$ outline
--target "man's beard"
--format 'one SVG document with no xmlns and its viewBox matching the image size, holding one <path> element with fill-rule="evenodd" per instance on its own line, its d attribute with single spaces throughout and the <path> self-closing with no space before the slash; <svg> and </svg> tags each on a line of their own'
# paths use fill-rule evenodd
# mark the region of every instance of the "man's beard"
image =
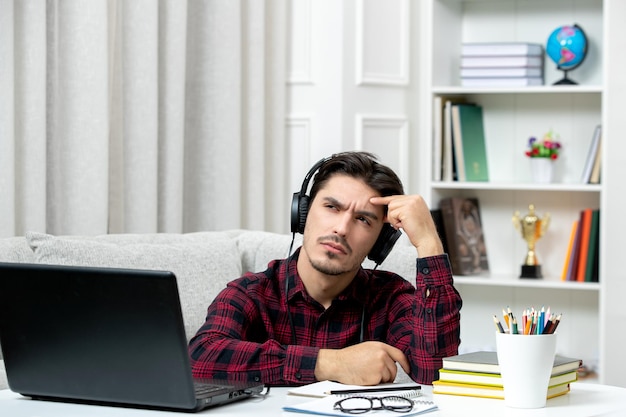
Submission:
<svg viewBox="0 0 626 417">
<path fill-rule="evenodd" d="M 349 269 L 347 270 L 339 266 L 333 266 L 330 262 L 324 261 L 317 261 L 313 259 L 309 259 L 312 267 L 319 272 L 324 273 L 322 274 L 333 276 L 337 276 L 350 271 Z M 337 256 L 331 253 L 326 254 L 331 261 Z"/>
<path fill-rule="evenodd" d="M 350 266 L 334 266 L 331 261 L 334 259 L 338 259 L 338 255 L 331 252 L 326 252 L 327 259 L 323 260 L 316 260 L 309 258 L 311 266 L 317 271 L 326 275 L 335 276 L 354 271 L 357 266 L 352 265 Z M 329 240 L 337 243 L 341 243 L 348 255 L 352 255 L 352 249 L 345 239 L 332 235 L 319 238 L 318 242 L 328 241 Z"/>
</svg>

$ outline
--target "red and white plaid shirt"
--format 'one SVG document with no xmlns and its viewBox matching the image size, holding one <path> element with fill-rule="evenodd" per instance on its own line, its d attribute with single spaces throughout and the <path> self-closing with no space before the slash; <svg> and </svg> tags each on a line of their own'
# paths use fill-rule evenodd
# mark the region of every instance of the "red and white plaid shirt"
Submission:
<svg viewBox="0 0 626 417">
<path fill-rule="evenodd" d="M 460 310 L 462 303 L 460 296 L 454 287 L 451 269 L 447 255 L 443 255 L 417 259 L 416 287 L 395 273 L 378 270 L 360 269 L 352 283 L 326 309 L 308 295 L 297 272 L 298 251 L 288 259 L 271 261 L 264 272 L 247 274 L 229 283 L 208 308 L 206 321 L 189 343 L 189 351 L 194 377 L 260 381 L 269 385 L 298 385 L 315 382 L 314 372 L 319 349 L 325 348 L 338 349 L 359 343 L 363 313 L 364 339 L 384 342 L 403 351 L 411 363 L 410 377 L 418 383 L 430 384 L 438 378 L 438 372 L 442 365 L 442 358 L 457 354 L 460 341 Z M 294 338 L 287 308 L 293 320 Z"/>
</svg>

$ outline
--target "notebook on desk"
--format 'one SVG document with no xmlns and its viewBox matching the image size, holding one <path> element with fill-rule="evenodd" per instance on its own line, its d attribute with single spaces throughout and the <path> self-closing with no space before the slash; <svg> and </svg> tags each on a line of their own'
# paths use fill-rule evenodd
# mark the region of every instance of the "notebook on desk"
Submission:
<svg viewBox="0 0 626 417">
<path fill-rule="evenodd" d="M 263 383 L 238 384 L 221 381 L 197 381 L 192 378 L 176 278 L 172 272 L 24 264 L 0 263 L 0 340 L 10 389 L 23 395 L 39 399 L 193 411 L 242 399 L 262 393 Z M 195 385 L 199 382 L 209 392 L 197 398 Z"/>
</svg>

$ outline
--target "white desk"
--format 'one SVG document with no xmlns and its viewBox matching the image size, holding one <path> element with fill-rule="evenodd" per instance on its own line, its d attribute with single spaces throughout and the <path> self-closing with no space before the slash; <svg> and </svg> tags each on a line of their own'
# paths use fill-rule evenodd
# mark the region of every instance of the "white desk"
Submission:
<svg viewBox="0 0 626 417">
<path fill-rule="evenodd" d="M 435 395 L 434 398 L 439 407 L 438 411 L 425 414 L 430 417 L 480 417 L 626 417 L 626 388 L 577 382 L 571 385 L 571 392 L 566 395 L 548 400 L 547 408 L 524 410 L 505 407 L 503 401 L 499 400 L 441 395 Z M 15 417 L 119 417 L 123 416 L 136 417 L 182 415 L 188 416 L 193 415 L 188 413 L 173 413 L 147 410 L 38 401 L 25 398 L 8 390 L 1 390 L 0 395 L 0 416 Z M 251 399 L 202 411 L 196 415 L 248 417 L 253 416 L 302 416 L 302 414 L 288 413 L 281 411 L 284 404 L 292 404 L 310 400 L 306 398 L 287 395 L 287 388 L 272 388 L 270 393 L 265 399 Z M 423 386 L 424 394 L 432 398 L 431 387 Z"/>
</svg>

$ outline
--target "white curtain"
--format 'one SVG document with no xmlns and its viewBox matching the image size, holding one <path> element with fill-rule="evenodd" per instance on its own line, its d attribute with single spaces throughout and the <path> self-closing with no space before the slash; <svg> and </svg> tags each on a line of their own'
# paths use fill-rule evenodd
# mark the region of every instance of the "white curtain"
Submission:
<svg viewBox="0 0 626 417">
<path fill-rule="evenodd" d="M 287 209 L 276 209 L 276 200 L 283 204 L 286 196 L 284 137 L 286 22 L 286 0 L 0 0 L 0 237 L 22 235 L 29 230 L 61 234 L 180 232 L 241 228 L 284 232 Z"/>
</svg>

